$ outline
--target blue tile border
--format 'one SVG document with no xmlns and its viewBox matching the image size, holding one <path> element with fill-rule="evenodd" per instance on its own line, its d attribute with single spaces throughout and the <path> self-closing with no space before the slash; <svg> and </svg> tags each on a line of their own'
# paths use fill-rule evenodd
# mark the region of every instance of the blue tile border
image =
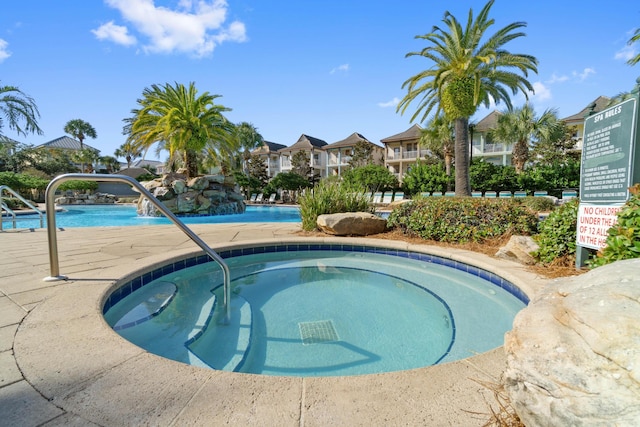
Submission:
<svg viewBox="0 0 640 427">
<path fill-rule="evenodd" d="M 341 244 L 291 243 L 278 244 L 274 244 L 224 250 L 217 253 L 223 258 L 230 258 L 261 253 L 312 251 L 340 251 L 370 253 L 392 256 L 396 256 L 441 265 L 459 270 L 481 278 L 508 292 L 525 304 L 529 304 L 529 298 L 522 290 L 512 283 L 490 271 L 451 259 L 418 252 L 366 245 Z M 120 301 L 134 291 L 167 274 L 198 265 L 213 262 L 208 255 L 204 254 L 170 263 L 144 274 L 124 283 L 108 296 L 103 306 L 103 314 Z"/>
</svg>

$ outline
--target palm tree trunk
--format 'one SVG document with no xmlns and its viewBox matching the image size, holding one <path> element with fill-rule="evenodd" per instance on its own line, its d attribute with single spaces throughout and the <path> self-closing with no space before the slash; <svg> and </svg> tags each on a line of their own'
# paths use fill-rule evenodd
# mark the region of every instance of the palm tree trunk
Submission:
<svg viewBox="0 0 640 427">
<path fill-rule="evenodd" d="M 458 197 L 465 197 L 471 195 L 469 172 L 469 155 L 468 132 L 468 118 L 465 117 L 455 119 L 455 195 Z"/>
<path fill-rule="evenodd" d="M 192 150 L 185 150 L 185 167 L 187 171 L 187 178 L 192 178 L 198 176 L 198 164 L 197 153 Z"/>
</svg>

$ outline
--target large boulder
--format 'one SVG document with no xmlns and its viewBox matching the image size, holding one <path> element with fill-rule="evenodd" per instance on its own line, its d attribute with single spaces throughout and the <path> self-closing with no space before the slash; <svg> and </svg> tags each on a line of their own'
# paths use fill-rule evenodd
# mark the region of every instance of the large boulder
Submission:
<svg viewBox="0 0 640 427">
<path fill-rule="evenodd" d="M 495 255 L 496 257 L 510 260 L 522 263 L 522 264 L 531 265 L 536 263 L 535 258 L 530 254 L 540 249 L 539 246 L 530 236 L 511 236 L 507 244 L 499 249 Z"/>
<path fill-rule="evenodd" d="M 505 349 L 507 356 L 507 367 L 503 379 L 505 388 L 518 415 L 526 426 L 640 426 L 640 258 L 618 262 L 595 269 L 583 275 L 552 281 L 538 293 L 528 306 L 516 316 L 512 330 L 505 336 Z"/>
<path fill-rule="evenodd" d="M 335 235 L 352 235 L 363 236 L 385 232 L 386 226 L 386 220 L 370 213 L 362 212 L 349 212 L 347 213 L 340 213 L 319 215 L 317 219 L 317 227 L 322 231 L 328 234 Z"/>
</svg>

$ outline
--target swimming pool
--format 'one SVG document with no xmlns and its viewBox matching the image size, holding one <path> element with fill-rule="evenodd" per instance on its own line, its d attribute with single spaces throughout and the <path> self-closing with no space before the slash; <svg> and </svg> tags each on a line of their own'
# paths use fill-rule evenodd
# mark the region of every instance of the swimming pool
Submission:
<svg viewBox="0 0 640 427">
<path fill-rule="evenodd" d="M 153 353 L 186 363 L 215 369 L 283 376 L 319 376 L 356 375 L 412 369 L 470 357 L 502 345 L 504 332 L 510 329 L 514 316 L 528 301 L 526 295 L 508 281 L 483 269 L 429 254 L 361 245 L 274 244 L 221 251 L 232 272 L 231 325 L 220 326 L 221 272 L 206 256 L 182 259 L 145 273 L 125 283 L 109 295 L 102 310 L 108 323 L 124 337 Z"/>
<path fill-rule="evenodd" d="M 132 205 L 63 205 L 63 211 L 56 213 L 56 226 L 60 228 L 84 227 L 123 226 L 150 225 L 157 225 L 172 224 L 166 217 L 150 217 L 138 216 L 136 206 Z M 186 224 L 196 224 L 273 222 L 300 222 L 299 208 L 292 206 L 248 205 L 245 212 L 241 214 L 236 214 L 212 216 L 181 216 L 180 220 Z M 40 221 L 38 215 L 20 215 L 16 224 L 16 228 L 40 228 Z M 46 228 L 46 219 L 44 224 Z"/>
</svg>

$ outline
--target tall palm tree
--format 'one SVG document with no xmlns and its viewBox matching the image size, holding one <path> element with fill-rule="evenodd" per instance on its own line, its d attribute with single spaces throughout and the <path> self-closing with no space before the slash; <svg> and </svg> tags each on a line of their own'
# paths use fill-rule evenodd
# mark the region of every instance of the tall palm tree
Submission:
<svg viewBox="0 0 640 427">
<path fill-rule="evenodd" d="M 214 102 L 221 95 L 212 95 L 207 92 L 199 95 L 193 82 L 187 87 L 177 83 L 173 86 L 168 83 L 162 86 L 156 85 L 144 89 L 142 98 L 137 101 L 140 108 L 132 110 L 132 117 L 125 120 L 124 132 L 128 133 L 127 141 L 135 147 L 145 150 L 157 143 L 164 146 L 169 152 L 169 161 L 173 164 L 177 155 L 181 153 L 188 177 L 198 176 L 198 157 L 208 143 L 224 144 L 233 126 L 221 113 L 231 110 Z"/>
<path fill-rule="evenodd" d="M 37 122 L 40 116 L 36 105 L 34 99 L 23 93 L 18 87 L 12 86 L 0 86 L 0 135 L 2 135 L 2 129 L 6 121 L 8 128 L 19 134 L 26 136 L 28 133 L 43 134 Z"/>
<path fill-rule="evenodd" d="M 398 105 L 397 111 L 403 113 L 413 101 L 418 100 L 418 107 L 411 120 L 421 115 L 421 121 L 425 120 L 435 108 L 437 114 L 443 111 L 447 119 L 455 122 L 455 190 L 457 196 L 470 196 L 468 127 L 469 119 L 482 104 L 489 108 L 490 101 L 505 102 L 510 109 L 511 102 L 508 90 L 515 94 L 520 90 L 526 96 L 533 88 L 526 78 L 529 71 L 537 72 L 537 60 L 533 56 L 508 52 L 503 46 L 508 42 L 526 34 L 515 31 L 527 25 L 523 22 L 511 23 L 484 40 L 487 30 L 496 22 L 488 16 L 494 0 L 490 0 L 482 9 L 475 19 L 471 8 L 465 28 L 448 10 L 443 17 L 444 27 L 434 26 L 429 34 L 415 36 L 431 44 L 418 52 L 409 52 L 406 57 L 418 55 L 434 62 L 432 67 L 406 80 L 402 87 L 407 89 L 407 93 Z"/>
<path fill-rule="evenodd" d="M 114 151 L 114 155 L 116 158 L 120 157 L 124 157 L 127 163 L 127 168 L 131 168 L 131 162 L 135 159 L 141 157 L 143 153 L 141 149 L 136 147 L 130 142 L 126 142 Z"/>
<path fill-rule="evenodd" d="M 68 134 L 77 139 L 80 143 L 80 152 L 84 151 L 84 147 L 83 142 L 86 137 L 89 137 L 93 139 L 97 138 L 97 133 L 94 127 L 89 123 L 81 119 L 74 119 L 67 122 L 64 127 L 64 132 Z M 82 161 L 81 166 L 81 172 L 84 173 L 85 165 L 84 161 Z M 79 158 L 83 159 L 88 157 L 85 155 L 79 156 Z"/>
<path fill-rule="evenodd" d="M 558 135 L 558 130 L 562 127 L 562 123 L 558 118 L 556 109 L 546 109 L 540 117 L 536 116 L 533 106 L 527 102 L 523 107 L 514 109 L 503 113 L 497 120 L 496 128 L 491 131 L 494 140 L 507 144 L 514 143 L 514 147 L 512 151 L 512 161 L 517 173 L 522 173 L 529 158 L 529 147 L 539 141 L 548 141 L 553 137 Z"/>
<path fill-rule="evenodd" d="M 238 139 L 239 146 L 242 153 L 242 169 L 245 174 L 248 174 L 248 162 L 251 158 L 251 151 L 259 147 L 264 143 L 264 139 L 253 124 L 246 122 L 242 122 L 235 126 L 234 136 Z"/>
</svg>

